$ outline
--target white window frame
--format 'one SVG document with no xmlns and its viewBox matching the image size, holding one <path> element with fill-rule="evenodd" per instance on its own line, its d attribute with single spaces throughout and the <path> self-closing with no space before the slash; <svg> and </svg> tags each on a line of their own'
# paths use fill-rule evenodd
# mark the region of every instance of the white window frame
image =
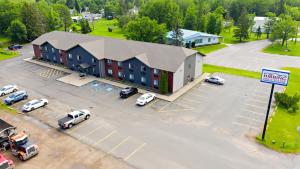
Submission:
<svg viewBox="0 0 300 169">
<path fill-rule="evenodd" d="M 46 45 L 45 47 L 45 51 L 48 51 L 48 49 Z"/>
<path fill-rule="evenodd" d="M 122 67 L 122 62 L 120 61 L 118 61 L 118 67 Z"/>
<path fill-rule="evenodd" d="M 208 42 L 211 42 L 211 38 L 208 38 Z"/>
<path fill-rule="evenodd" d="M 70 52 L 68 56 L 70 60 L 71 58 L 72 60 L 72 54 Z"/>
<path fill-rule="evenodd" d="M 153 71 L 154 74 L 157 75 L 158 75 L 159 71 L 158 69 L 154 68 Z"/>
<path fill-rule="evenodd" d="M 141 72 L 146 72 L 146 67 L 143 65 L 141 65 Z"/>
<path fill-rule="evenodd" d="M 94 74 L 96 70 L 94 66 L 92 69 L 92 70 Z"/>
<path fill-rule="evenodd" d="M 129 70 L 130 69 L 132 69 L 132 66 L 130 62 L 128 65 Z"/>
<path fill-rule="evenodd" d="M 92 59 L 92 63 L 95 63 L 95 59 L 93 57 Z"/>
<path fill-rule="evenodd" d="M 52 53 L 56 52 L 55 51 L 53 47 L 52 48 Z"/>
<path fill-rule="evenodd" d="M 77 55 L 77 60 L 80 61 L 81 60 L 81 56 L 79 55 Z"/>
<path fill-rule="evenodd" d="M 122 71 L 118 71 L 118 77 L 121 77 L 119 78 L 123 77 L 123 72 Z"/>
<path fill-rule="evenodd" d="M 153 85 L 157 87 L 158 85 L 158 80 L 156 79 L 153 80 Z"/>
<path fill-rule="evenodd" d="M 107 59 L 107 64 L 111 65 L 112 64 L 112 60 L 111 59 Z"/>
<path fill-rule="evenodd" d="M 134 80 L 134 74 L 129 74 L 129 78 L 130 80 Z"/>
<path fill-rule="evenodd" d="M 107 71 L 108 75 L 113 75 L 113 70 L 112 69 L 108 69 Z"/>
<path fill-rule="evenodd" d="M 146 79 L 143 75 L 141 78 L 141 82 L 144 83 L 146 83 Z"/>
</svg>

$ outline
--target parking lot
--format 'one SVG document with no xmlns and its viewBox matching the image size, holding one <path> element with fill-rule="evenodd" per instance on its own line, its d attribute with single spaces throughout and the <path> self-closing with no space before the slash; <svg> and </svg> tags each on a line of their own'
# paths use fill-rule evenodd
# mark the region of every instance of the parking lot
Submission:
<svg viewBox="0 0 300 169">
<path fill-rule="evenodd" d="M 57 129 L 57 120 L 73 109 L 89 109 L 92 113 L 92 118 L 68 130 L 58 130 L 84 143 L 122 159 L 137 168 L 162 168 L 166 169 L 197 168 L 233 168 L 269 168 L 282 168 L 288 165 L 283 156 L 273 153 L 269 153 L 265 157 L 254 142 L 254 137 L 261 131 L 270 90 L 270 86 L 259 82 L 258 80 L 228 75 L 220 74 L 226 81 L 224 87 L 205 83 L 201 83 L 173 102 L 168 102 L 158 99 L 142 107 L 134 105 L 140 94 L 135 95 L 127 99 L 120 99 L 118 96 L 120 88 L 98 82 L 93 82 L 81 87 L 76 87 L 54 80 L 65 75 L 61 73 L 54 73 L 49 69 L 25 62 L 15 57 L 15 61 L 8 64 L 0 63 L 0 86 L 10 83 L 17 84 L 22 89 L 26 89 L 29 94 L 29 99 L 46 97 L 49 101 L 49 106 L 34 111 L 27 114 Z M 12 106 L 18 109 L 27 101 L 23 101 Z M 52 72 L 50 76 L 41 76 L 42 72 Z M 5 74 L 5 70 L 11 70 L 9 76 Z M 256 154 L 249 154 L 249 152 L 256 152 Z M 241 143 L 246 146 L 241 148 Z M 249 136 L 253 139 L 249 142 Z"/>
</svg>

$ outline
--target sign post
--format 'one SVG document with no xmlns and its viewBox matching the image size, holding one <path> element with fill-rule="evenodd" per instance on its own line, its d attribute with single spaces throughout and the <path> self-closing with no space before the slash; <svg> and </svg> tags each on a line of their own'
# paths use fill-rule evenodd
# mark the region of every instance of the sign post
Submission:
<svg viewBox="0 0 300 169">
<path fill-rule="evenodd" d="M 262 70 L 261 77 L 261 82 L 266 83 L 272 84 L 271 91 L 268 104 L 268 107 L 265 120 L 262 136 L 262 140 L 264 140 L 267 126 L 269 114 L 271 106 L 274 89 L 275 85 L 287 86 L 288 84 L 289 76 L 290 72 L 288 71 L 272 69 L 263 68 Z"/>
</svg>

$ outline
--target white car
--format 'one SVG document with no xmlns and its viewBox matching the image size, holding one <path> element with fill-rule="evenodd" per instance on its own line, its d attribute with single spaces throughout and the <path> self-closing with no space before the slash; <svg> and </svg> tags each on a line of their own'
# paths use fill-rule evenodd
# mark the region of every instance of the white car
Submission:
<svg viewBox="0 0 300 169">
<path fill-rule="evenodd" d="M 223 85 L 225 82 L 225 80 L 218 76 L 209 76 L 211 77 L 206 77 L 205 82 L 214 83 L 214 84 Z"/>
<path fill-rule="evenodd" d="M 136 104 L 142 106 L 154 100 L 156 96 L 155 94 L 151 93 L 146 93 L 144 94 L 137 99 Z"/>
<path fill-rule="evenodd" d="M 1 88 L 0 89 L 0 96 L 3 96 L 10 93 L 16 92 L 18 89 L 19 88 L 15 85 L 7 85 Z"/>
<path fill-rule="evenodd" d="M 22 110 L 26 112 L 33 111 L 34 109 L 38 109 L 38 108 L 46 106 L 48 104 L 48 100 L 46 99 L 41 99 L 39 100 L 32 100 L 27 103 L 24 105 L 23 106 Z"/>
</svg>

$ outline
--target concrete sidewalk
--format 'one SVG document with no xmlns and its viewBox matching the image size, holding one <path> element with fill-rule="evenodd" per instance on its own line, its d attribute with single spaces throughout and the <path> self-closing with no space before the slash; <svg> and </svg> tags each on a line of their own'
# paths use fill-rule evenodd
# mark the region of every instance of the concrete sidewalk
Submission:
<svg viewBox="0 0 300 169">
<path fill-rule="evenodd" d="M 64 68 L 58 66 L 52 65 L 38 61 L 27 58 L 29 59 L 24 59 L 25 61 L 43 66 L 69 73 L 69 75 L 56 79 L 61 82 L 80 87 L 94 81 L 97 81 L 115 86 L 122 88 L 130 87 L 130 85 L 113 81 L 107 79 L 94 77 L 95 76 L 87 76 L 83 78 L 80 78 L 78 72 L 74 71 Z M 202 76 L 189 83 L 177 91 L 173 93 L 170 95 L 164 95 L 156 93 L 155 93 L 157 98 L 167 101 L 172 102 L 174 101 L 188 91 L 205 79 L 205 77 L 209 76 L 209 73 L 203 73 Z M 144 89 L 138 88 L 139 93 L 143 94 L 148 92 L 150 92 Z"/>
</svg>

